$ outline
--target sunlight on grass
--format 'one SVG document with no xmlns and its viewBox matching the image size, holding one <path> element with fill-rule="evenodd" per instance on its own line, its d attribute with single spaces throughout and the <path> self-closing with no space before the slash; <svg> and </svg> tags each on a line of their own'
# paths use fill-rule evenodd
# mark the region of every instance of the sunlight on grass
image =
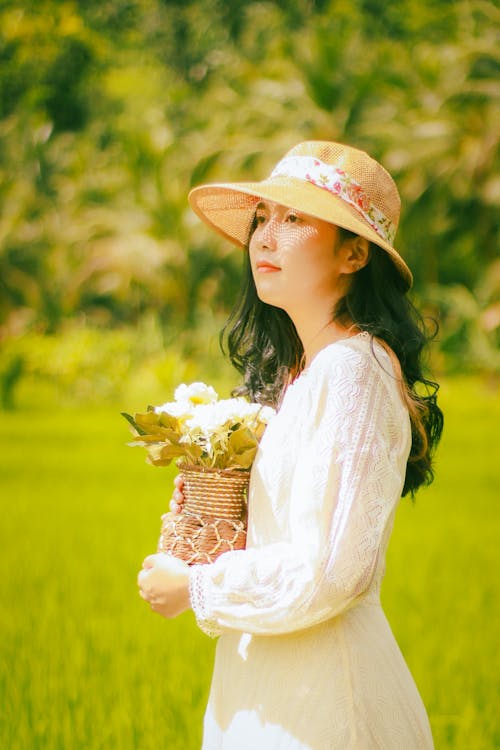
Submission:
<svg viewBox="0 0 500 750">
<path fill-rule="evenodd" d="M 145 466 L 142 453 L 127 448 L 128 428 L 115 409 L 65 412 L 23 411 L 2 415 L 0 490 L 2 506 L 1 544 L 2 554 L 0 684 L 0 747 L 12 750 L 69 748 L 91 750 L 98 748 L 196 750 L 200 744 L 202 716 L 208 690 L 214 643 L 198 630 L 191 613 L 171 622 L 153 615 L 137 595 L 135 579 L 143 557 L 155 549 L 161 516 L 169 500 L 173 471 Z M 499 741 L 495 702 L 499 669 L 496 627 L 498 621 L 497 562 L 499 468 L 492 458 L 500 415 L 500 399 L 487 391 L 477 379 L 447 381 L 442 390 L 447 429 L 438 455 L 436 484 L 418 496 L 415 505 L 405 499 L 400 507 L 388 556 L 388 569 L 383 594 L 386 611 L 428 708 L 437 748 L 486 750 Z"/>
</svg>

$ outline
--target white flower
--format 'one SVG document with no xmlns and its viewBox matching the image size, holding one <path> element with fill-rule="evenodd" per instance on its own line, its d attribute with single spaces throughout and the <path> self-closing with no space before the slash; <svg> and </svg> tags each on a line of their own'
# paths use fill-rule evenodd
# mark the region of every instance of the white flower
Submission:
<svg viewBox="0 0 500 750">
<path fill-rule="evenodd" d="M 228 422 L 234 423 L 234 418 L 235 410 L 229 405 L 230 399 L 216 402 L 212 404 L 201 404 L 197 406 L 192 415 L 188 420 L 186 426 L 191 430 L 197 430 L 207 437 L 214 433 L 219 431 Z"/>
<path fill-rule="evenodd" d="M 194 410 L 194 404 L 187 402 L 181 402 L 176 401 L 172 402 L 167 402 L 159 406 L 154 407 L 154 412 L 158 414 L 159 413 L 165 412 L 174 417 L 181 419 L 186 419 L 190 417 Z"/>
<path fill-rule="evenodd" d="M 250 403 L 241 397 L 218 401 L 214 403 L 197 405 L 192 414 L 187 420 L 185 426 L 187 430 L 202 439 L 206 445 L 222 442 L 226 442 L 233 427 L 239 423 L 254 429 L 258 423 L 266 423 L 275 411 L 269 407 L 262 407 L 258 404 Z"/>
<path fill-rule="evenodd" d="M 183 384 L 179 385 L 175 391 L 175 401 L 184 403 L 188 402 L 194 405 L 203 404 L 210 404 L 215 403 L 218 399 L 218 395 L 212 386 L 208 386 L 201 382 L 195 382 L 189 385 Z"/>
<path fill-rule="evenodd" d="M 237 423 L 252 426 L 261 422 L 266 424 L 274 414 L 274 409 L 249 402 L 242 397 L 221 400 L 211 404 L 201 404 L 194 409 L 192 415 L 186 422 L 187 429 L 198 430 L 208 437 L 213 433 L 220 432 L 224 427 L 228 430 Z"/>
<path fill-rule="evenodd" d="M 192 416 L 196 408 L 200 405 L 212 404 L 217 402 L 218 395 L 212 386 L 208 386 L 201 382 L 196 382 L 189 385 L 182 384 L 177 387 L 174 395 L 175 401 L 171 402 L 167 402 L 154 408 L 155 413 L 160 413 L 165 412 L 172 416 L 185 420 Z"/>
<path fill-rule="evenodd" d="M 275 409 L 269 406 L 261 406 L 259 414 L 259 421 L 267 424 L 272 418 L 276 413 Z"/>
</svg>

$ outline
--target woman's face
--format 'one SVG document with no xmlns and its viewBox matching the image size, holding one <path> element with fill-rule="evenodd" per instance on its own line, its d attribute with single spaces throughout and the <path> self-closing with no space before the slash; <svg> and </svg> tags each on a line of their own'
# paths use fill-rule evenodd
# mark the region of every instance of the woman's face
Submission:
<svg viewBox="0 0 500 750">
<path fill-rule="evenodd" d="M 336 252 L 338 233 L 337 227 L 327 222 L 269 201 L 259 203 L 256 209 L 256 228 L 251 238 L 249 248 L 251 268 L 258 296 L 264 302 L 283 309 L 291 314 L 297 305 L 303 306 L 314 305 L 323 301 L 329 304 L 334 302 L 339 296 L 341 269 L 341 260 Z"/>
</svg>

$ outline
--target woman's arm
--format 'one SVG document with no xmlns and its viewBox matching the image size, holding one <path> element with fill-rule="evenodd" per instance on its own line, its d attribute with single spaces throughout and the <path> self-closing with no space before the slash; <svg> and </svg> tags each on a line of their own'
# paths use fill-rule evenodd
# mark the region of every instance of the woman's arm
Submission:
<svg viewBox="0 0 500 750">
<path fill-rule="evenodd" d="M 192 567 L 189 572 L 192 607 L 202 628 L 211 635 L 230 629 L 266 634 L 286 633 L 313 625 L 340 613 L 368 588 L 376 568 L 380 546 L 402 489 L 406 459 L 409 448 L 409 426 L 407 416 L 398 401 L 396 384 L 390 396 L 377 361 L 369 354 L 346 347 L 334 347 L 311 368 L 307 376 L 311 402 L 307 418 L 298 425 L 303 435 L 303 449 L 294 473 L 290 503 L 291 522 L 289 539 L 263 548 L 229 552 L 210 565 Z"/>
</svg>

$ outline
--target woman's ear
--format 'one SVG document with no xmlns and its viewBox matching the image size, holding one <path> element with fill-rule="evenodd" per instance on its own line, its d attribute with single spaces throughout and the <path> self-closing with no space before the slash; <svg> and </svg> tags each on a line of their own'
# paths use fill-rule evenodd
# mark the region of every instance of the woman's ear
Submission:
<svg viewBox="0 0 500 750">
<path fill-rule="evenodd" d="M 359 236 L 346 238 L 340 249 L 343 257 L 343 269 L 344 273 L 353 273 L 364 267 L 368 262 L 370 258 L 370 243 L 366 238 Z"/>
</svg>

